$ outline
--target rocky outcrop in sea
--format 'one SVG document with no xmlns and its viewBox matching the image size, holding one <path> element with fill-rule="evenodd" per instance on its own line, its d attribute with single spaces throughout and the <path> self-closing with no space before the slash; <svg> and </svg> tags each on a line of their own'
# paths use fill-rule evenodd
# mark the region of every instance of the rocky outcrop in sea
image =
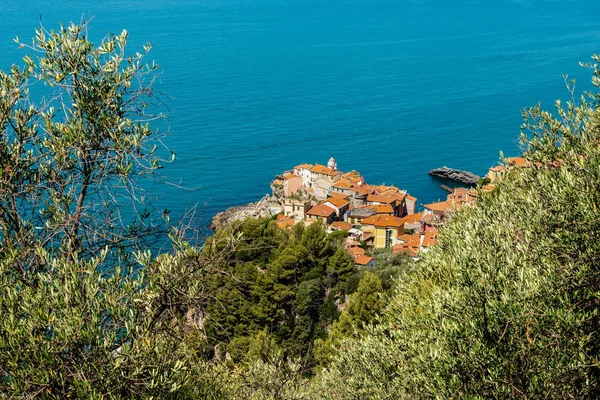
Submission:
<svg viewBox="0 0 600 400">
<path fill-rule="evenodd" d="M 439 177 L 456 181 L 466 185 L 475 186 L 478 182 L 480 178 L 479 176 L 467 171 L 458 170 L 450 168 L 444 166 L 441 168 L 433 169 L 429 171 L 429 175 Z"/>
</svg>

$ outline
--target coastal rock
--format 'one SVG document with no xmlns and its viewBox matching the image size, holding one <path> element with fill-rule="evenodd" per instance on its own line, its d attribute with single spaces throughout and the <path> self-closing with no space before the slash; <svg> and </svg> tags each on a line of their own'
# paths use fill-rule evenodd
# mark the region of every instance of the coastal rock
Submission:
<svg viewBox="0 0 600 400">
<path fill-rule="evenodd" d="M 281 211 L 281 205 L 275 198 L 267 195 L 257 202 L 248 204 L 243 206 L 235 206 L 216 214 L 213 218 L 210 228 L 214 230 L 220 229 L 227 226 L 233 222 L 243 220 L 247 218 L 258 218 L 269 217 Z"/>
<path fill-rule="evenodd" d="M 441 168 L 434 169 L 429 171 L 429 175 L 435 176 L 456 181 L 466 185 L 475 186 L 478 182 L 480 178 L 479 176 L 467 171 L 457 170 L 444 166 Z"/>
</svg>

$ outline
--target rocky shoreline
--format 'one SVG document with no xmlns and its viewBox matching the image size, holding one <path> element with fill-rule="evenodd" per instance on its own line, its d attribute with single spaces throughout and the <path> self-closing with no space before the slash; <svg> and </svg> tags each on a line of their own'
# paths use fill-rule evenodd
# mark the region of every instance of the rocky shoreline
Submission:
<svg viewBox="0 0 600 400">
<path fill-rule="evenodd" d="M 212 222 L 210 228 L 214 230 L 220 229 L 236 221 L 241 221 L 247 218 L 259 218 L 270 217 L 280 212 L 282 206 L 276 198 L 267 194 L 262 199 L 257 202 L 241 206 L 235 206 L 217 214 L 212 218 Z"/>
</svg>

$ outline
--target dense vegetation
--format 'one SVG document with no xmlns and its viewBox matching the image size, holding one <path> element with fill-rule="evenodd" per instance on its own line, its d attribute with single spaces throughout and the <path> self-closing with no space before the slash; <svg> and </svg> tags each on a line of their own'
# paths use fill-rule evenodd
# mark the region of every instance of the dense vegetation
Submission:
<svg viewBox="0 0 600 400">
<path fill-rule="evenodd" d="M 149 251 L 157 234 L 168 231 L 165 219 L 143 200 L 137 181 L 161 166 L 155 139 L 160 135 L 150 126 L 155 66 L 143 64 L 144 54 L 125 57 L 126 33 L 108 37 L 96 48 L 87 39 L 86 26 L 73 25 L 53 33 L 40 29 L 31 47 L 37 56 L 0 75 L 0 392 L 6 398 L 247 398 L 251 399 L 484 398 L 595 398 L 600 396 L 599 341 L 600 179 L 600 94 L 590 93 L 564 107 L 557 103 L 557 117 L 537 107 L 526 111 L 523 142 L 526 157 L 535 163 L 531 168 L 513 169 L 494 191 L 479 196 L 477 207 L 463 209 L 442 229 L 439 244 L 416 263 L 382 252 L 376 270 L 358 271 L 342 247 L 343 233 L 328 234 L 317 224 L 280 231 L 272 220 L 248 220 L 218 232 L 199 249 L 187 244 L 181 231 L 171 229 L 172 250 L 156 256 Z M 593 84 L 600 88 L 600 70 L 593 63 Z"/>
<path fill-rule="evenodd" d="M 422 259 L 411 276 L 399 284 L 381 323 L 360 338 L 343 341 L 333 363 L 318 380 L 324 397 L 337 399 L 366 398 L 596 398 L 600 396 L 599 332 L 600 322 L 600 189 L 600 95 L 587 93 L 577 104 L 569 103 L 563 110 L 558 103 L 558 118 L 542 111 L 538 106 L 526 111 L 524 130 L 530 136 L 523 138 L 527 158 L 535 162 L 533 168 L 513 169 L 491 194 L 480 196 L 477 207 L 464 209 L 443 229 L 439 244 Z M 593 64 L 594 86 L 600 84 L 600 70 Z"/>
</svg>

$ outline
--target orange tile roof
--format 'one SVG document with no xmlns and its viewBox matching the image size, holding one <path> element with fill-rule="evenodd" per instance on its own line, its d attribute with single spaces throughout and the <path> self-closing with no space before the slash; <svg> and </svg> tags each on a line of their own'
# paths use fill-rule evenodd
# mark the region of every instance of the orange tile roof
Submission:
<svg viewBox="0 0 600 400">
<path fill-rule="evenodd" d="M 509 165 L 523 168 L 532 166 L 531 162 L 522 157 L 512 157 L 510 158 L 505 158 L 505 161 L 507 165 Z"/>
<path fill-rule="evenodd" d="M 407 194 L 405 197 L 407 200 L 414 201 L 415 201 L 418 199 L 415 197 Z"/>
<path fill-rule="evenodd" d="M 313 166 L 312 164 L 308 164 L 307 163 L 298 165 L 293 169 L 301 170 L 302 169 L 306 169 L 310 170 Z"/>
<path fill-rule="evenodd" d="M 423 217 L 423 213 L 417 213 L 415 214 L 411 214 L 404 217 L 403 216 L 404 223 L 413 224 L 418 223 L 420 222 L 422 217 Z"/>
<path fill-rule="evenodd" d="M 377 205 L 373 206 L 375 209 L 377 214 L 393 214 L 394 211 L 392 206 L 389 204 L 380 204 L 382 205 Z"/>
<path fill-rule="evenodd" d="M 355 192 L 365 195 L 368 195 L 369 192 L 368 189 L 361 186 L 353 186 L 351 189 Z"/>
<path fill-rule="evenodd" d="M 343 174 L 343 177 L 348 178 L 361 178 L 361 177 L 360 173 L 354 170 L 347 172 Z"/>
<path fill-rule="evenodd" d="M 399 245 L 395 245 L 392 251 L 392 254 L 405 253 L 406 253 L 411 257 L 417 257 L 418 255 L 418 248 L 411 247 L 407 247 L 397 244 Z"/>
<path fill-rule="evenodd" d="M 453 202 L 451 201 L 444 201 L 442 202 L 438 202 L 424 205 L 424 208 L 428 209 L 432 211 L 445 212 L 454 208 L 455 206 Z"/>
<path fill-rule="evenodd" d="M 394 186 L 381 185 L 377 185 L 376 187 L 375 185 L 375 189 L 381 193 L 386 192 L 392 193 L 396 193 L 400 192 L 400 189 Z"/>
<path fill-rule="evenodd" d="M 278 214 L 276 223 L 277 225 L 280 229 L 284 229 L 295 225 L 295 221 L 292 219 L 282 214 Z"/>
<path fill-rule="evenodd" d="M 294 179 L 302 179 L 301 177 L 296 175 L 290 174 L 286 174 L 282 177 L 287 180 Z"/>
<path fill-rule="evenodd" d="M 317 164 L 315 166 L 311 168 L 311 172 L 330 176 L 334 176 L 338 174 L 338 171 L 334 170 L 323 165 Z"/>
<path fill-rule="evenodd" d="M 345 206 L 349 204 L 350 203 L 346 200 L 340 198 L 334 197 L 324 200 L 324 202 L 328 202 L 337 207 L 338 208 L 344 207 Z"/>
<path fill-rule="evenodd" d="M 365 251 L 363 248 L 359 247 L 354 247 L 349 249 L 348 248 L 348 252 L 351 256 L 355 257 L 366 254 L 365 253 Z"/>
<path fill-rule="evenodd" d="M 503 166 L 497 166 L 490 168 L 490 171 L 495 172 L 499 172 L 504 171 L 507 169 Z"/>
<path fill-rule="evenodd" d="M 394 216 L 386 215 L 375 215 L 370 217 L 363 220 L 362 223 L 364 225 L 372 225 L 380 227 L 403 227 L 404 223 L 403 219 Z"/>
<path fill-rule="evenodd" d="M 374 258 L 364 255 L 360 255 L 355 258 L 355 263 L 361 265 L 365 266 L 369 264 L 373 259 Z"/>
<path fill-rule="evenodd" d="M 306 214 L 315 216 L 328 217 L 335 213 L 335 210 L 328 206 L 321 204 L 322 205 L 318 205 L 314 206 L 308 210 Z"/>
<path fill-rule="evenodd" d="M 349 183 L 346 179 L 340 179 L 342 180 L 338 180 L 333 186 L 334 188 L 343 189 L 350 189 L 352 185 L 351 185 L 350 181 Z"/>
<path fill-rule="evenodd" d="M 337 222 L 333 222 L 330 226 L 331 228 L 336 229 L 348 231 L 351 229 L 352 229 L 353 225 L 347 222 L 341 221 L 335 221 Z"/>
<path fill-rule="evenodd" d="M 422 247 L 429 247 L 435 245 L 437 242 L 437 233 L 433 232 L 429 231 L 431 232 L 425 232 L 424 236 L 423 241 L 421 244 Z"/>
<path fill-rule="evenodd" d="M 330 198 L 336 198 L 345 199 L 349 199 L 347 198 L 351 196 L 348 194 L 344 194 L 337 192 L 333 192 L 329 194 Z"/>
<path fill-rule="evenodd" d="M 392 203 L 397 199 L 393 196 L 385 195 L 384 196 L 380 195 L 370 194 L 367 197 L 367 201 L 370 202 L 376 202 L 388 204 Z"/>
<path fill-rule="evenodd" d="M 416 247 L 418 248 L 420 244 L 420 234 L 412 235 L 406 234 L 404 234 L 399 236 L 396 238 L 404 243 L 400 244 L 405 247 Z"/>
</svg>

